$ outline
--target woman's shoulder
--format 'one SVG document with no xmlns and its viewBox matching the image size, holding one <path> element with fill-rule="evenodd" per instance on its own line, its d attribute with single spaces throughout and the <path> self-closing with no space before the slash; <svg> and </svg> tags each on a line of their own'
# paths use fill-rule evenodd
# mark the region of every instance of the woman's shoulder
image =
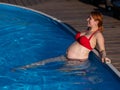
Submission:
<svg viewBox="0 0 120 90">
<path fill-rule="evenodd" d="M 101 31 L 97 31 L 95 34 L 96 38 L 100 38 L 103 37 L 103 33 Z"/>
<path fill-rule="evenodd" d="M 95 34 L 99 36 L 99 35 L 103 35 L 103 33 L 102 32 L 98 30 Z"/>
</svg>

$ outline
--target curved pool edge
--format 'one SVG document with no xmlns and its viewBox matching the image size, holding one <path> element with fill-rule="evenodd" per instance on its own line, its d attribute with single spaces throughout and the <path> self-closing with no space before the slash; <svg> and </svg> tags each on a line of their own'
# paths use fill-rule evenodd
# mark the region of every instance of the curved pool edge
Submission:
<svg viewBox="0 0 120 90">
<path fill-rule="evenodd" d="M 0 1 L 0 4 L 6 4 L 4 5 L 14 6 L 19 8 L 23 8 L 24 9 L 33 11 L 37 13 L 39 13 L 46 16 L 47 17 L 52 18 L 52 19 L 57 21 L 60 22 L 62 22 L 56 18 L 45 13 L 34 9 L 22 6 L 18 5 L 11 4 L 7 3 L 1 3 Z"/>
<path fill-rule="evenodd" d="M 120 79 L 120 72 L 111 64 L 113 63 L 106 63 L 106 65 L 117 75 Z M 92 51 L 99 57 L 100 57 L 99 52 L 95 49 Z M 112 61 L 111 58 L 110 60 Z"/>
<path fill-rule="evenodd" d="M 1 4 L 10 5 L 8 6 L 13 6 L 21 8 L 28 10 L 35 11 L 33 12 L 39 13 L 54 20 L 58 22 L 69 31 L 74 35 L 77 33 L 72 29 L 72 28 L 65 24 L 60 20 L 52 16 L 40 11 L 36 10 L 26 7 L 18 5 L 11 4 L 5 3 L 0 3 Z M 120 78 L 120 72 L 111 64 L 113 63 L 106 63 L 107 66 Z M 93 53 L 95 53 L 99 58 L 100 56 L 97 50 L 95 49 L 94 48 Z"/>
</svg>

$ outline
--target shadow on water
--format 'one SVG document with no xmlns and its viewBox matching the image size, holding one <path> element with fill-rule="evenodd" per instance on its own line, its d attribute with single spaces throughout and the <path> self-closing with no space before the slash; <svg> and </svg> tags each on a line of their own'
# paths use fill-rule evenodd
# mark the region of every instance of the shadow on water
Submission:
<svg viewBox="0 0 120 90">
<path fill-rule="evenodd" d="M 64 24 L 71 29 L 76 32 L 77 32 L 77 30 L 69 24 L 64 22 L 62 23 Z"/>
</svg>

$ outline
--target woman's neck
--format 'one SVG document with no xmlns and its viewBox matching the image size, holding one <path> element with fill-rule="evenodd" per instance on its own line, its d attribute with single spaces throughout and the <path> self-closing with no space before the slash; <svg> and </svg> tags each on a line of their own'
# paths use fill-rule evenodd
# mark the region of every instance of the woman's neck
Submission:
<svg viewBox="0 0 120 90">
<path fill-rule="evenodd" d="M 93 27 L 89 29 L 91 30 L 89 31 L 93 32 L 99 29 L 97 28 L 99 27 Z"/>
</svg>

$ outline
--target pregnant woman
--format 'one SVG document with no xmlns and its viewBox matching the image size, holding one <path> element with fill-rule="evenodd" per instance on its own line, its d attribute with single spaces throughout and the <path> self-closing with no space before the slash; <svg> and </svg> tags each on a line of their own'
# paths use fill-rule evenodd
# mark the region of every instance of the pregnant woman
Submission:
<svg viewBox="0 0 120 90">
<path fill-rule="evenodd" d="M 110 62 L 110 59 L 106 58 L 106 54 L 104 42 L 104 38 L 102 33 L 103 31 L 103 17 L 101 13 L 97 11 L 92 11 L 87 19 L 87 30 L 86 30 L 83 32 L 78 32 L 75 36 L 75 42 L 71 45 L 69 47 L 66 52 L 66 55 L 61 56 L 48 59 L 37 62 L 27 65 L 16 68 L 13 70 L 20 69 L 24 69 L 36 67 L 42 65 L 44 65 L 51 62 L 60 61 L 64 61 L 66 62 L 65 66 L 80 66 L 82 68 L 85 66 L 89 66 L 89 62 L 88 58 L 90 51 L 91 51 L 95 48 L 97 48 L 98 49 L 100 53 L 101 59 L 103 63 L 107 61 L 108 62 Z"/>
</svg>

